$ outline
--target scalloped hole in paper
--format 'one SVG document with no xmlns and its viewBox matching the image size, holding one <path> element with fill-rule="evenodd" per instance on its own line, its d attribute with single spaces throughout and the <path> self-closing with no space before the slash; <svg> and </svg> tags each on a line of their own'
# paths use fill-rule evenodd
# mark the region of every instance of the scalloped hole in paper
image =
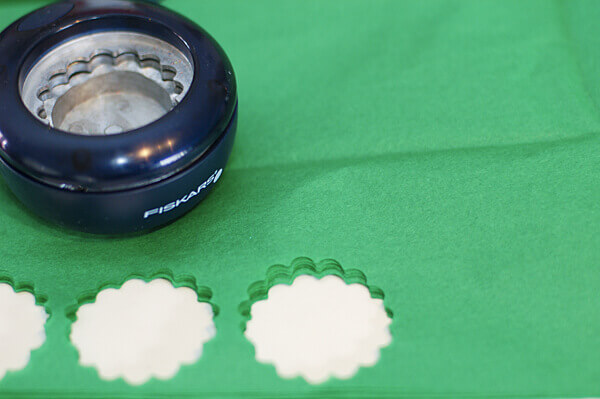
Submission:
<svg viewBox="0 0 600 399">
<path fill-rule="evenodd" d="M 203 345 L 215 336 L 216 331 L 213 319 L 213 308 L 209 303 L 199 302 L 198 295 L 193 289 L 185 287 L 174 287 L 170 281 L 160 278 L 148 282 L 138 279 L 130 279 L 118 289 L 110 288 L 105 289 L 96 296 L 95 302 L 82 305 L 76 312 L 76 319 L 73 323 L 70 338 L 79 353 L 79 363 L 84 366 L 88 366 L 96 368 L 101 378 L 108 381 L 122 378 L 131 385 L 140 385 L 153 378 L 164 380 L 174 377 L 182 366 L 196 363 L 202 355 Z"/>
<path fill-rule="evenodd" d="M 267 298 L 253 303 L 250 312 L 250 319 L 246 325 L 245 336 L 254 346 L 257 361 L 274 365 L 279 376 L 286 378 L 302 377 L 311 384 L 323 383 L 330 378 L 348 379 L 355 375 L 360 367 L 368 367 L 376 364 L 380 356 L 380 349 L 390 344 L 391 338 L 389 327 L 391 320 L 384 306 L 382 299 L 373 298 L 367 287 L 361 284 L 348 284 L 338 276 L 330 275 L 320 278 L 309 275 L 300 275 L 290 285 L 284 284 L 273 285 L 269 290 Z"/>
<path fill-rule="evenodd" d="M 10 371 L 18 371 L 24 369 L 28 364 L 31 352 L 41 346 L 46 338 L 44 326 L 48 316 L 43 306 L 37 305 L 34 295 L 29 292 L 16 292 L 10 284 L 0 282 L 0 381 Z"/>
</svg>

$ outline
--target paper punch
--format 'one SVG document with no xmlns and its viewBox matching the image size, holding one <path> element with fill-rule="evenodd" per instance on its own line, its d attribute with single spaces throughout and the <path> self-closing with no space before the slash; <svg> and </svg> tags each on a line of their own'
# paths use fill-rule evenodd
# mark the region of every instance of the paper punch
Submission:
<svg viewBox="0 0 600 399">
<path fill-rule="evenodd" d="M 192 21 L 157 4 L 125 0 L 72 0 L 55 3 L 35 11 L 10 25 L 0 36 L 0 170 L 7 184 L 18 199 L 36 214 L 65 227 L 98 234 L 121 234 L 153 229 L 177 219 L 198 204 L 220 180 L 233 145 L 237 123 L 237 88 L 232 66 L 225 52 L 211 36 Z"/>
</svg>

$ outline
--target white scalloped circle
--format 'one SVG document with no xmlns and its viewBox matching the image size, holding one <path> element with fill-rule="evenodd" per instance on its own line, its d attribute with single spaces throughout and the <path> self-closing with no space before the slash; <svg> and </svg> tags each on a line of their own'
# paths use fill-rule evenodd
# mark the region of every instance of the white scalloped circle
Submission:
<svg viewBox="0 0 600 399">
<path fill-rule="evenodd" d="M 8 284 L 0 282 L 0 381 L 10 371 L 18 371 L 24 369 L 29 362 L 31 351 L 41 347 L 46 338 L 44 326 L 48 316 L 43 306 L 36 305 L 34 295 L 28 292 L 17 292 Z"/>
<path fill-rule="evenodd" d="M 282 284 L 274 286 L 269 290 L 267 299 L 253 303 L 251 310 L 251 317 L 246 326 L 245 337 L 254 344 L 256 361 L 274 365 L 279 376 L 283 378 L 293 378 L 300 376 L 312 384 L 320 384 L 331 378 L 348 379 L 355 375 L 361 367 L 369 367 L 375 365 L 380 357 L 380 349 L 390 344 L 391 338 L 389 327 L 391 320 L 386 311 L 382 300 L 372 298 L 367 287 L 359 284 L 346 284 L 341 278 L 331 275 L 320 278 L 305 275 L 297 278 L 289 285 Z"/>
<path fill-rule="evenodd" d="M 131 385 L 140 385 L 153 378 L 164 380 L 174 377 L 182 365 L 189 365 L 198 361 L 202 354 L 204 344 L 215 336 L 216 330 L 213 319 L 213 310 L 210 304 L 198 301 L 197 293 L 188 287 L 175 288 L 167 279 L 157 279 L 147 282 L 137 279 L 131 279 L 118 289 L 105 289 L 97 295 L 95 302 L 83 305 L 77 311 L 76 320 L 73 324 L 70 339 L 79 352 L 79 363 L 84 366 L 90 366 L 96 368 L 101 378 L 108 381 L 122 378 Z"/>
</svg>

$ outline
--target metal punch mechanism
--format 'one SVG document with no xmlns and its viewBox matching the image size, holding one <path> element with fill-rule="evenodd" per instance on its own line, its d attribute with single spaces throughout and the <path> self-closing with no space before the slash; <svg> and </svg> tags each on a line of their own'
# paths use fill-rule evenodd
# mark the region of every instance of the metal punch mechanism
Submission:
<svg viewBox="0 0 600 399">
<path fill-rule="evenodd" d="M 182 52 L 165 41 L 140 33 L 122 31 L 90 34 L 65 43 L 50 51 L 37 63 L 27 75 L 21 95 L 27 108 L 43 122 L 52 127 L 72 133 L 92 135 L 115 134 L 133 130 L 148 125 L 172 110 L 186 95 L 194 75 L 193 65 Z"/>
</svg>

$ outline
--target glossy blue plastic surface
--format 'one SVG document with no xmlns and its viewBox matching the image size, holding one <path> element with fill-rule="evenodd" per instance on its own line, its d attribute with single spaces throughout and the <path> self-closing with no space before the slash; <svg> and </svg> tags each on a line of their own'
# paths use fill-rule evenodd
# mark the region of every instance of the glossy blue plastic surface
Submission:
<svg viewBox="0 0 600 399">
<path fill-rule="evenodd" d="M 191 21 L 162 7 L 144 2 L 134 2 L 119 0 L 72 0 L 53 4 L 30 14 L 17 21 L 0 34 L 0 167 L 0 171 L 13 192 L 29 208 L 42 217 L 63 226 L 91 233 L 120 234 L 152 229 L 173 221 L 191 209 L 208 194 L 222 174 L 232 149 L 237 123 L 237 94 L 234 74 L 229 60 L 218 44 L 204 31 Z M 31 66 L 53 47 L 80 35 L 113 30 L 128 30 L 152 35 L 173 44 L 186 54 L 195 66 L 194 78 L 184 99 L 170 112 L 152 124 L 126 133 L 109 136 L 86 136 L 67 133 L 44 125 L 27 110 L 20 97 L 20 88 Z"/>
<path fill-rule="evenodd" d="M 39 10 L 14 23 L 0 35 L 0 58 L 5 64 L 0 66 L 0 155 L 5 162 L 25 175 L 44 183 L 58 187 L 70 186 L 86 192 L 106 192 L 138 187 L 165 179 L 181 171 L 200 158 L 230 123 L 237 101 L 235 78 L 229 61 L 220 46 L 204 31 L 191 21 L 162 7 L 146 3 L 112 0 L 100 1 L 81 0 L 49 5 L 56 8 L 63 4 L 73 4 L 72 10 L 62 16 L 64 8 L 59 9 L 58 18 L 42 27 L 29 30 L 18 30 L 24 26 L 37 25 L 30 20 Z M 157 121 L 145 127 L 119 135 L 97 137 L 76 135 L 50 128 L 39 121 L 28 111 L 20 99 L 20 86 L 32 65 L 50 49 L 63 42 L 79 35 L 112 30 L 130 30 L 156 36 L 173 44 L 189 55 L 196 67 L 193 81 L 186 96 L 175 109 Z M 162 162 L 175 154 L 179 154 L 177 161 L 168 163 Z"/>
</svg>

